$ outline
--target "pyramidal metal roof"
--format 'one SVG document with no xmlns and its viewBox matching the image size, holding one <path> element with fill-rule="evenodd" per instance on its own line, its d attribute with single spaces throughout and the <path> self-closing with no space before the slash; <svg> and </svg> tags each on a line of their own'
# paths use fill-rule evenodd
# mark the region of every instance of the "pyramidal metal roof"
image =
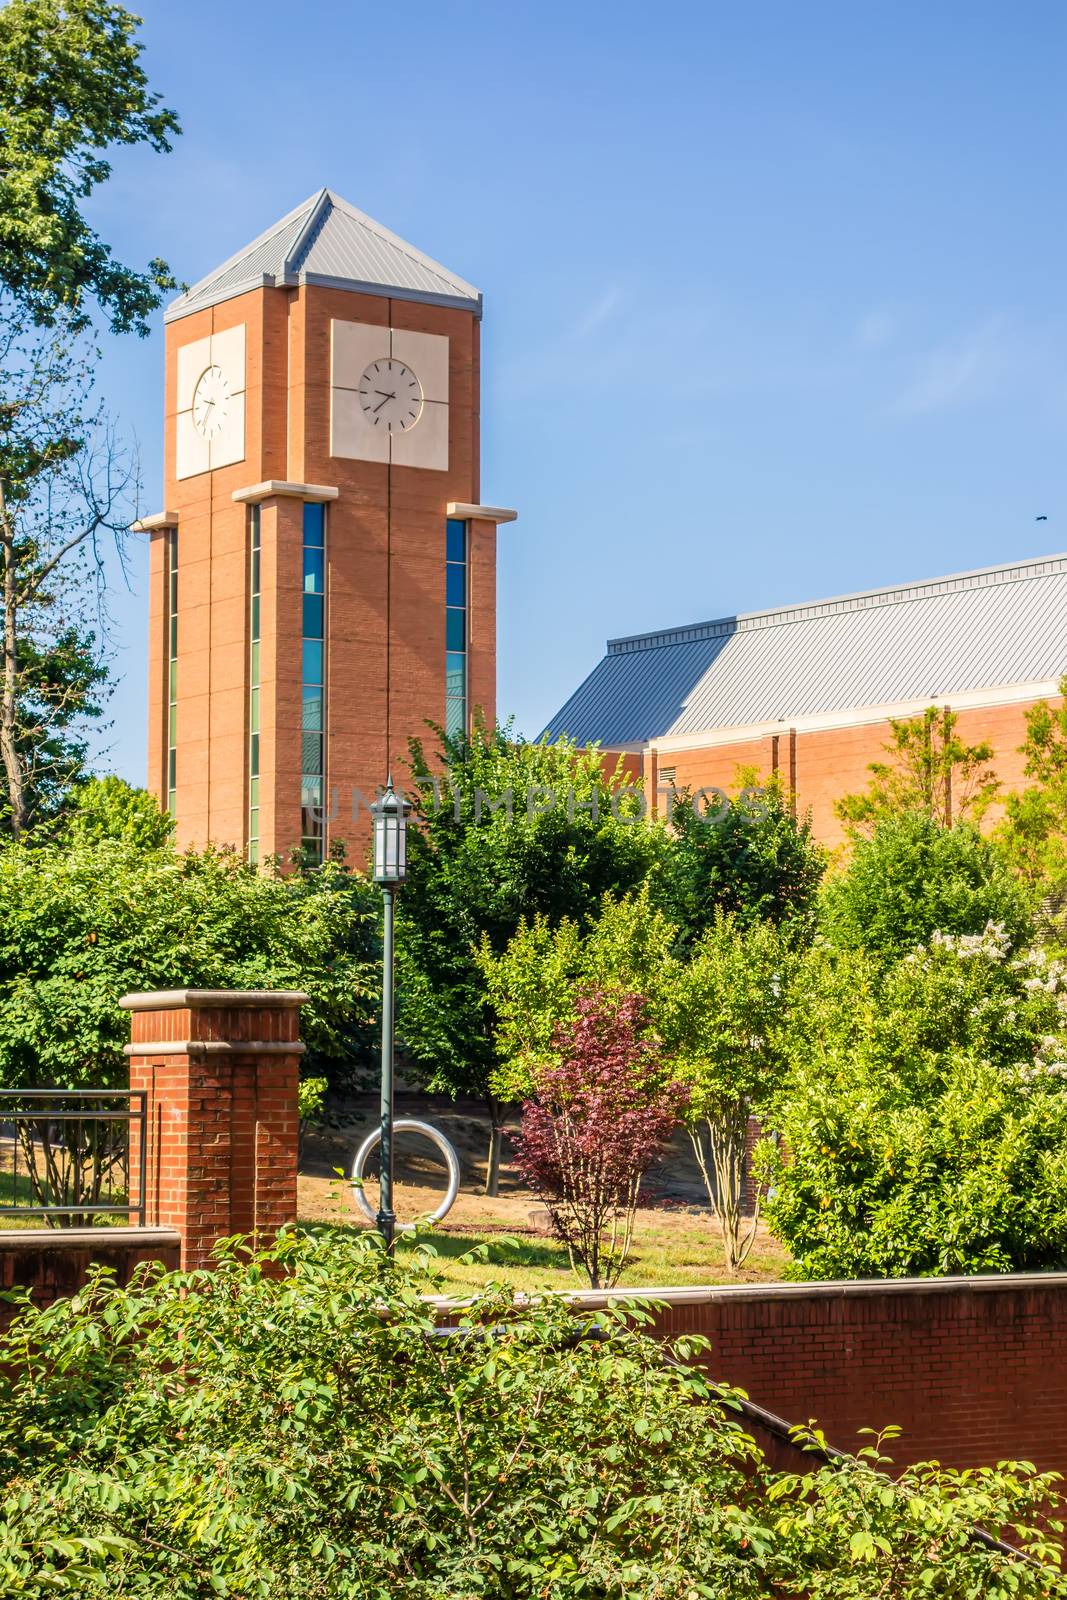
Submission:
<svg viewBox="0 0 1067 1600">
<path fill-rule="evenodd" d="M 171 321 L 258 287 L 282 287 L 309 283 L 471 310 L 480 317 L 483 297 L 477 289 L 369 217 L 330 190 L 322 188 L 167 306 L 164 320 Z"/>
<path fill-rule="evenodd" d="M 639 746 L 652 739 L 733 729 L 912 701 L 929 702 L 979 690 L 1055 682 L 1067 669 L 1067 555 L 1052 556 L 892 587 L 608 641 L 606 656 L 544 729 L 546 736 L 568 735 L 582 745 Z"/>
</svg>

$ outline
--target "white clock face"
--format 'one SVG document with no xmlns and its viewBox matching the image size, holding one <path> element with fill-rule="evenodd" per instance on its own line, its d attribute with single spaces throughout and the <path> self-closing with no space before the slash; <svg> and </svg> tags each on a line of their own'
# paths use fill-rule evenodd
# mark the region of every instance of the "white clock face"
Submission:
<svg viewBox="0 0 1067 1600">
<path fill-rule="evenodd" d="M 198 433 L 207 440 L 216 439 L 224 429 L 229 417 L 231 401 L 231 389 L 225 374 L 219 365 L 211 365 L 201 375 L 194 390 L 192 408 L 193 425 Z"/>
<path fill-rule="evenodd" d="M 416 425 L 423 411 L 423 394 L 421 386 L 413 371 L 400 360 L 383 358 L 370 364 L 363 373 L 359 383 L 360 403 L 370 422 L 388 434 L 402 433 Z"/>
</svg>

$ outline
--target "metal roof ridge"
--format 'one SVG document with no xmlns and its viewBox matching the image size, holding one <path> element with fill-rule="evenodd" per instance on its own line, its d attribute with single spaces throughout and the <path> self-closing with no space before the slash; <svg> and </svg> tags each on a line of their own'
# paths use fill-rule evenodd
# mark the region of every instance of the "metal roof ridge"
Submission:
<svg viewBox="0 0 1067 1600">
<path fill-rule="evenodd" d="M 1050 570 L 1067 573 L 1067 552 L 1046 555 L 933 578 L 896 584 L 719 618 L 697 623 L 607 639 L 607 654 L 620 654 L 727 636 L 755 628 L 774 626 L 870 608 L 864 602 L 887 605 L 952 593 L 1048 576 Z"/>
<path fill-rule="evenodd" d="M 311 211 L 327 191 L 319 190 L 310 196 L 212 269 L 171 301 L 166 308 L 167 315 L 187 300 L 191 301 L 207 290 L 212 283 L 292 223 L 306 211 Z M 264 281 L 264 274 L 259 274 L 253 281 Z"/>
<path fill-rule="evenodd" d="M 299 270 L 298 264 L 301 257 L 307 253 L 329 214 L 333 200 L 332 192 L 324 186 L 313 199 L 306 218 L 284 259 L 282 267 L 282 276 Z"/>
<path fill-rule="evenodd" d="M 364 227 L 397 250 L 417 265 L 430 270 L 476 299 L 481 300 L 481 291 L 440 262 L 392 231 L 329 188 L 322 190 L 322 195 L 332 207 Z M 305 241 L 298 241 L 305 246 L 304 254 L 311 244 L 310 233 Z M 300 270 L 295 265 L 291 268 L 287 257 L 286 270 Z M 298 254 L 294 245 L 293 258 Z"/>
</svg>

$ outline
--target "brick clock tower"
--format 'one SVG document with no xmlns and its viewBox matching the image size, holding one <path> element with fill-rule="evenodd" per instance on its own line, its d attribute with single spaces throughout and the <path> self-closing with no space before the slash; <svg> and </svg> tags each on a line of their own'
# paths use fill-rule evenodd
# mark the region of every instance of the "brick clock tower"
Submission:
<svg viewBox="0 0 1067 1600">
<path fill-rule="evenodd" d="M 166 311 L 165 509 L 135 525 L 151 538 L 148 786 L 175 815 L 178 845 L 235 844 L 254 862 L 302 846 L 316 859 L 341 840 L 358 863 L 368 833 L 365 809 L 392 767 L 398 783 L 407 775 L 408 738 L 430 739 L 427 721 L 463 732 L 476 709 L 495 715 L 495 559 L 497 526 L 516 513 L 479 504 L 479 339 L 482 304 L 480 292 L 324 189 L 176 300 Z"/>
</svg>

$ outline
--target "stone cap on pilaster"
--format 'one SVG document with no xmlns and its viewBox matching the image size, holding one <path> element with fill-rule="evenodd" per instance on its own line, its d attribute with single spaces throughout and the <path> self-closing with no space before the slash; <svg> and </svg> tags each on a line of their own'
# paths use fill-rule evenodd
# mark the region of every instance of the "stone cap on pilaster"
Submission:
<svg viewBox="0 0 1067 1600">
<path fill-rule="evenodd" d="M 183 989 L 124 995 L 119 1006 L 132 1012 L 132 1042 L 124 1048 L 127 1055 L 194 1055 L 288 1056 L 302 1054 L 305 1048 L 299 1038 L 299 1008 L 310 998 L 305 992 L 280 990 L 246 991 Z"/>
<path fill-rule="evenodd" d="M 450 501 L 446 507 L 447 516 L 455 518 L 486 521 L 499 525 L 517 520 L 518 512 L 514 509 L 469 503 Z"/>
<path fill-rule="evenodd" d="M 332 501 L 339 497 L 339 488 L 334 486 L 277 480 L 265 480 L 253 485 L 234 490 L 231 497 L 235 503 L 254 504 L 270 498 L 291 498 L 303 501 L 318 502 Z"/>
<path fill-rule="evenodd" d="M 307 1002 L 310 997 L 306 992 L 273 990 L 257 991 L 182 989 L 129 994 L 121 998 L 118 1003 L 121 1008 L 133 1011 L 232 1007 L 282 1008 L 297 1007 Z"/>
</svg>

